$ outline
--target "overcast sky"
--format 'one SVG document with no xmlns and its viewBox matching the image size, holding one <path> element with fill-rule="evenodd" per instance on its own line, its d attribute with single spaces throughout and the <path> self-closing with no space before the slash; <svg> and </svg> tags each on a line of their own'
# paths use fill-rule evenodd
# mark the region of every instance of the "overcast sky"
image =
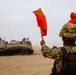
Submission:
<svg viewBox="0 0 76 75">
<path fill-rule="evenodd" d="M 44 14 L 45 14 L 47 21 L 48 27 L 48 31 L 47 36 L 44 37 L 45 40 L 47 45 L 52 46 L 52 45 L 61 46 L 62 44 L 62 40 L 60 36 L 59 38 L 59 34 L 60 30 L 65 23 L 69 21 L 67 20 L 70 20 L 70 13 L 72 12 L 76 12 L 76 0 L 0 0 L 0 37 L 4 39 L 5 36 L 5 40 L 8 41 L 12 40 L 12 39 L 16 40 L 20 40 L 19 41 L 23 39 L 24 38 L 30 37 L 29 38 L 32 42 L 33 45 L 37 44 L 38 45 L 39 45 L 41 40 L 40 31 L 39 27 L 37 26 L 36 17 L 33 13 L 33 11 L 39 9 L 37 8 L 42 8 Z"/>
</svg>

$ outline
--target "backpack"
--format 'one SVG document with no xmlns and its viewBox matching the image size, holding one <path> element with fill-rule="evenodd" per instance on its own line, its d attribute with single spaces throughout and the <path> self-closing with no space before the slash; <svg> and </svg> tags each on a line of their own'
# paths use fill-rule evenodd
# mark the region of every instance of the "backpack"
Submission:
<svg viewBox="0 0 76 75">
<path fill-rule="evenodd" d="M 54 66 L 52 70 L 53 73 L 50 75 L 76 75 L 76 53 L 67 53 L 67 52 L 64 47 L 60 47 L 62 52 L 62 59 L 63 67 L 60 73 L 57 73 L 55 63 L 54 61 Z"/>
</svg>

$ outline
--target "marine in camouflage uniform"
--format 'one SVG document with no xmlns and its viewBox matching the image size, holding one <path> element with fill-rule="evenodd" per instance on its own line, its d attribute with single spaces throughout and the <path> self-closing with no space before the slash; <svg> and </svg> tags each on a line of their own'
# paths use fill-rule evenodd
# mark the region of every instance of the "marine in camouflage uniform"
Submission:
<svg viewBox="0 0 76 75">
<path fill-rule="evenodd" d="M 63 25 L 62 29 L 61 30 L 59 36 L 62 37 L 62 40 L 63 40 L 63 46 L 66 50 L 68 53 L 73 53 L 73 52 L 76 52 L 76 44 L 75 44 L 75 41 L 76 41 L 76 24 L 75 23 L 76 23 L 76 20 L 75 20 L 75 23 L 71 23 L 71 22 L 69 22 Z M 57 46 L 53 46 L 53 48 L 50 48 L 46 45 L 44 40 L 41 41 L 40 43 L 42 47 L 41 47 L 41 51 L 44 57 L 46 57 L 46 58 L 50 58 L 55 60 L 55 64 L 56 64 L 56 69 L 59 74 L 60 73 L 63 66 L 63 64 L 62 64 L 62 52 L 60 47 L 57 47 Z M 55 75 L 53 74 L 53 69 L 52 69 L 52 72 L 51 75 Z M 72 13 L 71 13 L 71 16 L 72 16 Z M 75 16 L 76 16 L 76 13 Z M 73 15 L 74 16 L 74 15 Z M 75 19 L 76 19 L 76 18 Z"/>
<path fill-rule="evenodd" d="M 3 41 L 1 37 L 0 39 L 0 49 L 3 49 L 7 47 L 7 45 L 4 39 Z"/>
</svg>

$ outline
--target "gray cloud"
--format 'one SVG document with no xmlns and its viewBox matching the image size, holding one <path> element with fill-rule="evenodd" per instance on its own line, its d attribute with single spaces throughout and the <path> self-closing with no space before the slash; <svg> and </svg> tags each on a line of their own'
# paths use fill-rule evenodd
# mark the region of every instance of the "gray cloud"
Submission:
<svg viewBox="0 0 76 75">
<path fill-rule="evenodd" d="M 50 44 L 54 45 L 52 44 L 57 44 L 55 40 L 53 39 L 57 39 L 60 40 L 58 39 L 62 40 L 58 37 L 60 36 L 58 35 L 60 30 L 64 23 L 66 23 L 70 18 L 69 16 L 72 11 L 76 12 L 76 7 L 75 9 L 76 4 L 76 0 L 69 0 L 71 1 L 67 0 L 33 0 L 35 1 L 31 0 L 0 0 L 0 37 L 6 37 L 6 40 L 9 40 L 14 39 L 19 40 L 25 37 L 30 37 L 30 41 L 31 39 L 33 43 L 39 44 L 40 40 L 41 40 L 40 31 L 39 27 L 37 25 L 36 18 L 34 14 L 32 12 L 40 7 L 41 7 L 45 15 L 46 15 L 48 27 L 48 35 L 45 37 L 44 37 L 47 43 L 47 44 L 51 45 Z M 61 45 L 60 41 L 59 44 L 60 45 Z M 51 42 L 48 41 L 50 40 Z"/>
</svg>

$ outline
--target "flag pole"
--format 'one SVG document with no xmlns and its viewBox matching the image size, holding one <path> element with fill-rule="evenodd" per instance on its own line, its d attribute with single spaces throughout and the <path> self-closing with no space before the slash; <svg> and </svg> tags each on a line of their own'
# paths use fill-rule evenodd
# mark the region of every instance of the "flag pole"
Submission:
<svg viewBox="0 0 76 75">
<path fill-rule="evenodd" d="M 42 35 L 41 34 L 42 41 L 44 39 Z"/>
<path fill-rule="evenodd" d="M 44 39 L 42 33 L 42 29 L 40 27 L 41 37 L 42 41 Z"/>
</svg>

